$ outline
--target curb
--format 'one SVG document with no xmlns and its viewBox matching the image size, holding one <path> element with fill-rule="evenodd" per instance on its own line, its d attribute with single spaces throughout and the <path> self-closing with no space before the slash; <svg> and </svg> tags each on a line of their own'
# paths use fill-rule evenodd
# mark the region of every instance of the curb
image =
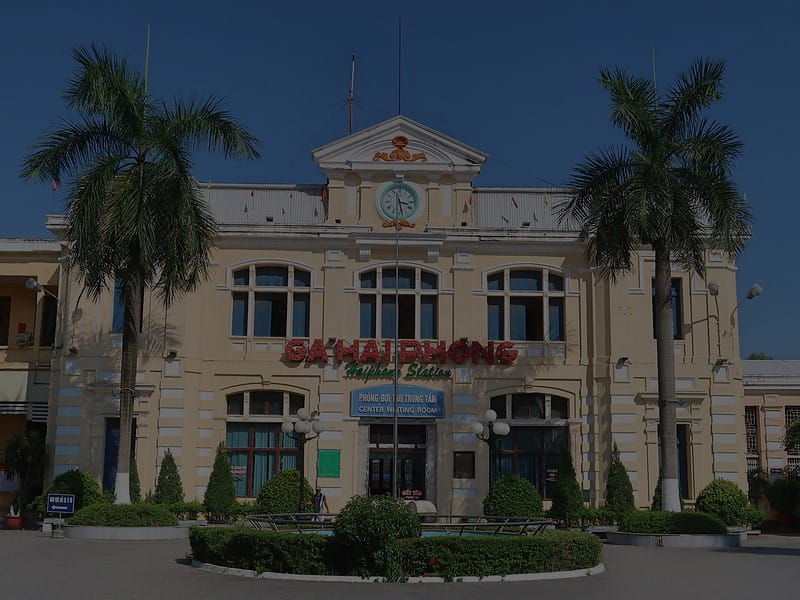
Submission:
<svg viewBox="0 0 800 600">
<path fill-rule="evenodd" d="M 215 573 L 251 578 L 293 581 L 322 582 L 357 583 L 385 583 L 384 577 L 372 577 L 364 578 L 353 576 L 308 575 L 268 572 L 258 573 L 252 570 L 227 567 L 192 560 L 192 567 Z M 587 569 L 541 573 L 530 573 L 503 575 L 495 575 L 482 577 L 470 576 L 457 578 L 452 582 L 459 583 L 484 583 L 507 582 L 536 581 L 575 578 L 602 574 L 606 571 L 602 562 L 595 566 Z M 443 577 L 409 577 L 406 583 L 447 583 Z"/>
</svg>

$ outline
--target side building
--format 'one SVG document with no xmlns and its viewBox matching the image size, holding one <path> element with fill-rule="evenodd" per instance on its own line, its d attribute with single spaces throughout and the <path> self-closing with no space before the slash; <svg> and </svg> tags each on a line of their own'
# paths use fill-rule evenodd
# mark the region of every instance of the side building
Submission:
<svg viewBox="0 0 800 600">
<path fill-rule="evenodd" d="M 59 260 L 61 256 L 61 244 L 55 240 L 25 239 L 0 239 L 0 514 L 5 513 L 18 493 L 20 481 L 7 478 L 3 453 L 7 443 L 15 435 L 23 435 L 36 431 L 44 439 L 46 435 L 51 364 L 54 354 L 62 343 L 62 333 L 59 329 L 58 300 L 61 272 Z"/>
<path fill-rule="evenodd" d="M 303 465 L 310 482 L 323 488 L 334 511 L 355 494 L 383 494 L 393 488 L 394 358 L 398 352 L 398 486 L 404 498 L 434 501 L 440 513 L 478 514 L 491 478 L 510 472 L 532 480 L 546 500 L 551 497 L 560 446 L 568 444 L 587 501 L 601 504 L 612 446 L 617 443 L 640 506 L 649 506 L 659 473 L 656 349 L 652 305 L 654 255 L 646 249 L 638 253 L 633 271 L 612 282 L 599 278 L 586 260 L 578 226 L 559 223 L 554 212 L 568 190 L 472 187 L 488 155 L 401 115 L 313 151 L 327 185 L 198 184 L 220 228 L 207 283 L 165 310 L 155 290 L 145 298 L 135 405 L 135 448 L 143 491 L 153 488 L 160 459 L 169 449 L 179 465 L 187 499 L 202 499 L 218 443 L 227 446 L 240 498 L 252 498 L 276 471 Z M 672 278 L 681 493 L 690 502 L 713 477 L 727 478 L 746 488 L 742 371 L 737 330 L 736 266 L 714 250 L 706 252 L 707 281 L 675 268 Z M 118 444 L 118 398 L 122 313 L 112 291 L 94 304 L 80 295 L 81 283 L 67 272 L 59 297 L 72 352 L 61 351 L 54 365 L 49 428 L 55 474 L 80 466 L 112 487 Z M 301 448 L 280 426 L 302 407 L 326 426 L 321 435 Z M 511 428 L 508 435 L 479 440 L 472 428 L 490 409 Z M 64 231 L 64 217 L 50 217 L 47 227 L 58 236 Z"/>
</svg>

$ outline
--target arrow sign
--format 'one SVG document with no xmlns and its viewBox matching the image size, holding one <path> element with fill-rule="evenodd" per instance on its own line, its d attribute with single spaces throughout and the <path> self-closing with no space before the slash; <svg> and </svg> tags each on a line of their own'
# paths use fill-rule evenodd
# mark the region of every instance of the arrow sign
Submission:
<svg viewBox="0 0 800 600">
<path fill-rule="evenodd" d="M 75 499 L 75 494 L 48 494 L 47 501 L 47 512 L 56 513 L 74 513 Z"/>
</svg>

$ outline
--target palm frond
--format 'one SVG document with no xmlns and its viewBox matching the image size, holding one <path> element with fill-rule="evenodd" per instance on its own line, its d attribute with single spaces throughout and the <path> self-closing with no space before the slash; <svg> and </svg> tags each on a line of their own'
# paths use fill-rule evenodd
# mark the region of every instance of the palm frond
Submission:
<svg viewBox="0 0 800 600">
<path fill-rule="evenodd" d="M 675 150 L 676 154 L 695 169 L 719 171 L 723 173 L 730 174 L 735 159 L 739 157 L 743 148 L 743 144 L 733 130 L 727 126 L 707 119 L 700 119 L 687 130 L 687 137 L 678 144 Z"/>
<path fill-rule="evenodd" d="M 659 126 L 656 108 L 657 104 L 654 86 L 651 82 L 643 78 L 630 76 L 620 69 L 610 70 L 601 70 L 599 81 L 608 91 L 611 99 L 611 120 L 613 124 L 621 128 L 634 143 L 643 148 L 649 148 L 658 138 L 658 132 Z"/>
<path fill-rule="evenodd" d="M 679 138 L 684 136 L 680 133 L 691 125 L 703 110 L 715 102 L 721 99 L 721 84 L 725 69 L 725 62 L 720 60 L 698 59 L 690 67 L 687 72 L 679 74 L 670 89 L 663 104 L 665 131 L 669 137 Z"/>
<path fill-rule="evenodd" d="M 161 122 L 152 127 L 154 131 L 161 131 L 172 139 L 185 141 L 190 149 L 204 148 L 212 152 L 220 151 L 227 157 L 233 157 L 253 159 L 260 157 L 257 148 L 261 145 L 258 140 L 231 117 L 230 113 L 220 108 L 220 101 L 212 97 L 205 100 L 186 103 L 177 99 L 173 108 L 163 107 L 161 111 Z"/>
</svg>

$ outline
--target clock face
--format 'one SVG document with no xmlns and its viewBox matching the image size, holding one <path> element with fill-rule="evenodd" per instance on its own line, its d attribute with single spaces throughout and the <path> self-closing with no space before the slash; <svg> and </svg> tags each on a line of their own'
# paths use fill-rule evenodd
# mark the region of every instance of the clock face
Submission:
<svg viewBox="0 0 800 600">
<path fill-rule="evenodd" d="M 395 183 L 388 186 L 379 197 L 378 208 L 381 216 L 388 220 L 409 220 L 413 218 L 419 210 L 420 202 L 417 192 L 410 185 L 403 183 Z"/>
</svg>

